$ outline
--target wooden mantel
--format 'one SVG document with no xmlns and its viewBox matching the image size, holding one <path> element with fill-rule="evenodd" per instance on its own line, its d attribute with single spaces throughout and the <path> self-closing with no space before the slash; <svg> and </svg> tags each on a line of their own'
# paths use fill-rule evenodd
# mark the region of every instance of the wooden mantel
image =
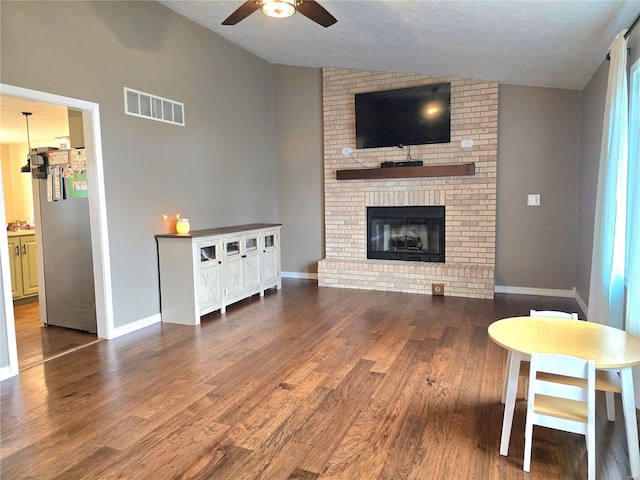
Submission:
<svg viewBox="0 0 640 480">
<path fill-rule="evenodd" d="M 405 167 L 371 168 L 340 170 L 335 171 L 337 180 L 370 179 L 399 178 L 436 177 L 459 176 L 468 176 L 475 175 L 475 163 L 471 162 L 470 163 L 446 164 Z"/>
</svg>

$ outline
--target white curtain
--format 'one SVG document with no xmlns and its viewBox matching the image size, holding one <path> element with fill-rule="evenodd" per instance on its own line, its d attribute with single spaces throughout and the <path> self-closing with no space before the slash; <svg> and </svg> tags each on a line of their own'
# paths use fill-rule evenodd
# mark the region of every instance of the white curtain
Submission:
<svg viewBox="0 0 640 480">
<path fill-rule="evenodd" d="M 624 37 L 626 30 L 617 35 L 610 47 L 610 62 L 598 182 L 588 312 L 588 320 L 623 329 L 624 299 L 625 239 L 627 176 L 628 112 L 627 73 L 626 69 L 627 43 Z"/>
<path fill-rule="evenodd" d="M 627 266 L 626 270 L 627 286 L 626 331 L 640 337 L 640 60 L 631 68 L 629 134 L 628 173 L 627 218 Z M 640 366 L 634 368 L 634 387 L 636 407 L 640 409 Z"/>
</svg>

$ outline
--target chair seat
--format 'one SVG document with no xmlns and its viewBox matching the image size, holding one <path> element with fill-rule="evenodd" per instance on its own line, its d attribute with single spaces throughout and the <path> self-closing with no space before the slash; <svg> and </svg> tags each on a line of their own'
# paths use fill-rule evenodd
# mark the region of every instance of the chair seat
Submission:
<svg viewBox="0 0 640 480">
<path fill-rule="evenodd" d="M 603 370 L 596 370 L 596 376 L 595 389 L 599 391 L 618 393 L 622 392 L 620 376 L 615 371 Z M 586 380 L 540 372 L 537 377 L 542 380 L 550 380 L 552 376 L 555 382 L 584 387 L 586 387 Z M 520 376 L 527 378 L 529 377 L 530 362 L 522 360 L 520 368 Z"/>
</svg>

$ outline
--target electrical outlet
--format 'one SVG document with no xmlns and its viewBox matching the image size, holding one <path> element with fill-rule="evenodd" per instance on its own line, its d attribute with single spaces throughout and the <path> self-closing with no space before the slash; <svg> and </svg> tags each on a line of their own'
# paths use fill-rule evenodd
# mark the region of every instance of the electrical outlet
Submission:
<svg viewBox="0 0 640 480">
<path fill-rule="evenodd" d="M 352 149 L 349 147 L 343 147 L 342 150 L 342 155 L 350 155 L 352 153 Z"/>
<path fill-rule="evenodd" d="M 473 147 L 473 140 L 471 139 L 465 139 L 461 141 L 461 147 L 464 148 L 469 148 Z"/>
<path fill-rule="evenodd" d="M 540 194 L 528 194 L 527 201 L 527 205 L 530 206 L 540 206 Z"/>
</svg>

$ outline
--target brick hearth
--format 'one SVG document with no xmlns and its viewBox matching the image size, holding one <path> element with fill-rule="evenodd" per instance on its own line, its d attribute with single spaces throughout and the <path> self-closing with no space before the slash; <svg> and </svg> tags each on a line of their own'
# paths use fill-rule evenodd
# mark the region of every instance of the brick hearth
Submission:
<svg viewBox="0 0 640 480">
<path fill-rule="evenodd" d="M 432 282 L 445 283 L 445 295 L 493 299 L 494 287 L 496 205 L 496 170 L 498 115 L 498 83 L 494 82 L 332 68 L 324 68 L 323 74 L 325 217 L 325 238 L 326 258 L 319 262 L 318 275 L 320 285 L 325 286 L 431 294 Z M 474 176 L 456 177 L 371 180 L 336 180 L 336 170 L 378 167 L 382 161 L 400 161 L 405 159 L 406 151 L 395 147 L 355 150 L 354 93 L 408 87 L 450 81 L 452 86 L 451 99 L 451 143 L 411 147 L 411 157 L 427 165 L 475 162 L 476 172 Z M 446 263 L 435 263 L 370 260 L 366 258 L 366 206 L 406 206 L 410 205 L 446 205 Z M 352 147 L 355 160 L 342 154 L 342 147 Z M 473 148 L 461 148 L 461 139 L 471 139 L 474 143 Z"/>
</svg>

